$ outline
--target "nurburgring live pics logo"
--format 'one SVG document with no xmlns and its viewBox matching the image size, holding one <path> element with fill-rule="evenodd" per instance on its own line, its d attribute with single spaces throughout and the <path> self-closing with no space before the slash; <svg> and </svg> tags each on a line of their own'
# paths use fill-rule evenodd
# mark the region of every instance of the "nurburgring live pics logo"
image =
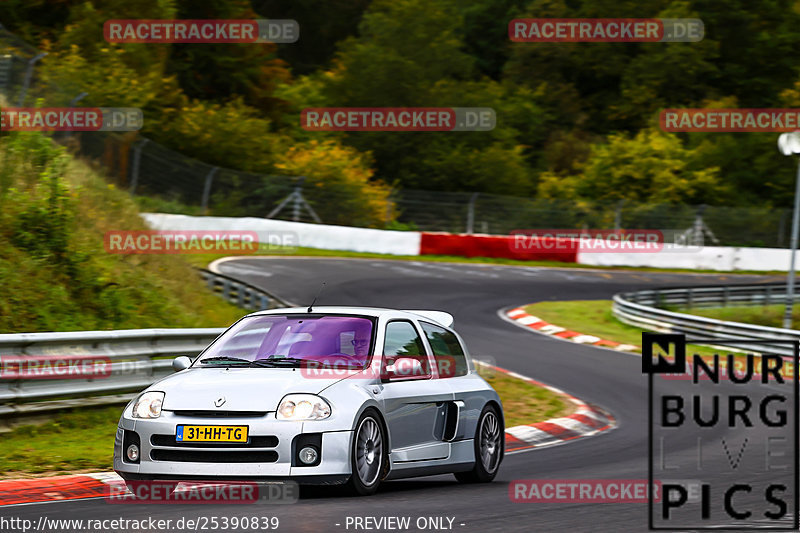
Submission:
<svg viewBox="0 0 800 533">
<path fill-rule="evenodd" d="M 737 528 L 788 530 L 788 518 L 793 521 L 795 531 L 799 526 L 796 495 L 798 464 L 797 401 L 798 379 L 794 371 L 797 365 L 799 341 L 793 340 L 772 340 L 714 339 L 712 348 L 717 351 L 721 345 L 765 346 L 758 355 L 746 350 L 726 356 L 688 353 L 685 334 L 642 333 L 642 372 L 648 375 L 648 429 L 650 482 L 658 474 L 680 475 L 685 471 L 703 478 L 696 501 L 691 502 L 687 488 L 676 483 L 663 483 L 659 513 L 654 510 L 655 499 L 651 496 L 649 507 L 649 528 L 653 530 Z M 655 375 L 673 376 L 685 374 L 689 389 L 682 385 L 653 379 Z M 776 345 L 792 346 L 792 359 L 769 351 Z M 708 341 L 690 340 L 691 345 L 707 345 Z M 697 445 L 687 447 L 687 438 Z M 784 370 L 787 363 L 792 365 L 791 371 Z"/>
</svg>

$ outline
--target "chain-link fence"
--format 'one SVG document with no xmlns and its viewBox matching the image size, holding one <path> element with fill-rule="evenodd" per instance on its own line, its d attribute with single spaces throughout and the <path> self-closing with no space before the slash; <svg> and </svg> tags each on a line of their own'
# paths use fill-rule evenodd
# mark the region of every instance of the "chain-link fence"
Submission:
<svg viewBox="0 0 800 533">
<path fill-rule="evenodd" d="M 686 231 L 706 244 L 782 247 L 788 246 L 791 217 L 789 209 L 619 203 L 610 205 L 557 201 L 480 193 L 394 189 L 387 202 L 381 223 L 348 215 L 355 197 L 346 190 L 308 186 L 302 177 L 257 174 L 214 166 L 186 156 L 135 133 L 86 132 L 78 134 L 55 134 L 57 141 L 71 138 L 80 154 L 99 162 L 110 180 L 138 196 L 145 209 L 166 212 L 228 216 L 249 216 L 334 224 L 383 226 L 388 228 L 473 233 L 506 234 L 515 229 L 662 229 Z M 43 54 L 0 26 L 0 90 L 10 105 L 33 105 L 40 97 L 50 106 L 75 104 L 81 94 L 68 94 L 37 79 L 36 64 Z"/>
</svg>

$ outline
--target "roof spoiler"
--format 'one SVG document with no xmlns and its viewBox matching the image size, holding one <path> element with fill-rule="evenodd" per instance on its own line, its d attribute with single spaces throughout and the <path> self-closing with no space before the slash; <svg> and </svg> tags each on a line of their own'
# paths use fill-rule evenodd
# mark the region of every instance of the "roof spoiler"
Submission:
<svg viewBox="0 0 800 533">
<path fill-rule="evenodd" d="M 426 310 L 406 310 L 406 312 L 413 313 L 421 316 L 438 323 L 447 327 L 452 327 L 454 323 L 454 318 L 451 314 L 442 311 Z"/>
</svg>

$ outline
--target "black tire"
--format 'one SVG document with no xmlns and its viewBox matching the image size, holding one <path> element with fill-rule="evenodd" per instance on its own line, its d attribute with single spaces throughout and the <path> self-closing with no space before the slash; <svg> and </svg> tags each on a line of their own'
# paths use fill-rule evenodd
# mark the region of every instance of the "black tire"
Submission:
<svg viewBox="0 0 800 533">
<path fill-rule="evenodd" d="M 503 420 L 496 407 L 487 404 L 482 411 L 478 422 L 474 439 L 475 464 L 472 470 L 463 472 L 458 472 L 454 474 L 457 480 L 463 483 L 487 483 L 493 481 L 498 471 L 503 457 L 505 440 Z"/>
<path fill-rule="evenodd" d="M 361 416 L 356 424 L 350 453 L 352 474 L 346 486 L 351 493 L 363 496 L 374 494 L 388 471 L 388 457 L 386 436 L 380 418 L 374 410 L 368 409 Z"/>
</svg>

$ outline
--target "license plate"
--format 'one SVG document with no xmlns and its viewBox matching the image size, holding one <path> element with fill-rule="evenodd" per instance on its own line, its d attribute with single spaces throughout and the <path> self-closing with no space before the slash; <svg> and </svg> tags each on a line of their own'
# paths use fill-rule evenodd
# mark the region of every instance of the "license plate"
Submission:
<svg viewBox="0 0 800 533">
<path fill-rule="evenodd" d="M 240 442 L 245 443 L 248 439 L 248 426 L 219 426 L 197 425 L 178 425 L 176 429 L 176 442 Z"/>
</svg>

